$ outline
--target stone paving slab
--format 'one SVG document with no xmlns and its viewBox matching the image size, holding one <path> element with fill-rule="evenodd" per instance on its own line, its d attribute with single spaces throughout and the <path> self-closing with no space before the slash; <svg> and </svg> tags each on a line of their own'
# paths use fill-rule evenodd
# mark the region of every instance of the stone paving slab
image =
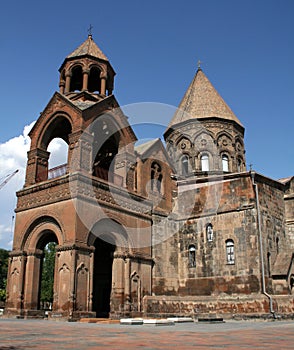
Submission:
<svg viewBox="0 0 294 350">
<path fill-rule="evenodd" d="M 141 349 L 145 350 L 158 349 L 172 349 L 177 348 L 182 350 L 191 349 L 265 349 L 269 350 L 274 349 L 285 350 L 294 349 L 294 321 L 228 321 L 219 324 L 179 323 L 172 327 L 141 326 L 135 327 L 131 325 L 88 323 L 35 320 L 0 319 L 0 350 L 27 349 L 99 349 Z"/>
</svg>

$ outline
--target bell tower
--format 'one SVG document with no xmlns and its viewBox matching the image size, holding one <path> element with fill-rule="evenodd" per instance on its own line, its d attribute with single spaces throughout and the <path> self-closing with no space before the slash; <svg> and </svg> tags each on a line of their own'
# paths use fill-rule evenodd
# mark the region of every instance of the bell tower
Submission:
<svg viewBox="0 0 294 350">
<path fill-rule="evenodd" d="M 115 73 L 109 61 L 96 44 L 90 34 L 84 42 L 66 58 L 60 68 L 59 91 L 55 92 L 39 117 L 29 134 L 31 141 L 27 162 L 25 183 L 23 189 L 17 192 L 17 202 L 13 248 L 10 257 L 7 287 L 6 314 L 22 317 L 43 317 L 46 305 L 50 305 L 50 316 L 68 319 L 77 319 L 87 317 L 118 315 L 122 310 L 130 311 L 130 304 L 136 295 L 136 301 L 140 306 L 143 296 L 151 292 L 151 270 L 152 266 L 151 251 L 151 204 L 145 204 L 141 197 L 134 192 L 131 197 L 129 193 L 134 187 L 134 177 L 136 156 L 134 151 L 135 135 L 112 92 Z M 55 247 L 53 252 L 55 259 L 53 275 L 52 295 L 49 300 L 43 301 L 42 296 L 43 267 L 48 246 Z M 56 139 L 61 139 L 66 149 L 66 163 L 50 169 L 51 154 L 49 144 Z M 131 271 L 140 271 L 140 289 L 130 281 Z M 138 232 L 140 227 L 144 228 L 144 239 L 148 244 L 141 249 Z"/>
<path fill-rule="evenodd" d="M 90 33 L 88 37 L 79 47 L 66 57 L 59 70 L 60 74 L 60 80 L 59 85 L 61 94 L 64 94 L 70 97 L 74 96 L 81 92 L 85 91 L 89 93 L 100 97 L 101 98 L 111 95 L 113 90 L 114 80 L 115 73 L 108 59 L 96 44 L 93 39 Z"/>
</svg>

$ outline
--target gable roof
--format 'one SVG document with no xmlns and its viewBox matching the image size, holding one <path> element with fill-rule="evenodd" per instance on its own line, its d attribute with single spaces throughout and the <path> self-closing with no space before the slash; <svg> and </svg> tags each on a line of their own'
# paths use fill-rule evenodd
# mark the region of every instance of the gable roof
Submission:
<svg viewBox="0 0 294 350">
<path fill-rule="evenodd" d="M 216 117 L 233 121 L 242 126 L 241 122 L 239 120 L 213 86 L 201 69 L 199 68 L 196 73 L 181 102 L 169 125 L 170 128 L 177 124 L 193 119 L 197 119 L 202 120 L 207 118 Z"/>
<path fill-rule="evenodd" d="M 154 150 L 158 151 L 157 152 L 161 151 L 165 159 L 165 162 L 168 163 L 172 170 L 173 171 L 175 171 L 174 166 L 170 160 L 170 159 L 163 144 L 161 138 L 157 138 L 138 145 L 135 145 L 135 152 L 139 155 L 141 159 L 147 159 Z"/>
<path fill-rule="evenodd" d="M 142 155 L 154 146 L 159 140 L 161 139 L 157 138 L 135 146 L 135 150 L 138 154 Z"/>
<path fill-rule="evenodd" d="M 97 58 L 107 61 L 109 60 L 93 40 L 92 35 L 88 35 L 88 38 L 76 49 L 70 54 L 67 57 L 67 59 L 72 58 L 88 55 Z"/>
</svg>

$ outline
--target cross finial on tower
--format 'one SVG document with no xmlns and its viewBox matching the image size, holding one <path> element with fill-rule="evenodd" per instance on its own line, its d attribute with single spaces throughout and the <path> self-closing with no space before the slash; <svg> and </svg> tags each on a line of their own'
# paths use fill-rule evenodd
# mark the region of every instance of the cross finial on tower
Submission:
<svg viewBox="0 0 294 350">
<path fill-rule="evenodd" d="M 200 60 L 198 60 L 197 64 L 198 70 L 201 70 L 201 64 L 204 63 Z"/>
<path fill-rule="evenodd" d="M 88 29 L 88 36 L 92 36 L 92 31 L 93 27 L 90 23 L 90 25 Z"/>
</svg>

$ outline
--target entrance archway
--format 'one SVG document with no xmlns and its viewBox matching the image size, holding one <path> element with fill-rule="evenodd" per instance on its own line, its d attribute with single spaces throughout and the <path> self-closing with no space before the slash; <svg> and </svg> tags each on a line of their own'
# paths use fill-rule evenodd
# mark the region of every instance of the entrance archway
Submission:
<svg viewBox="0 0 294 350">
<path fill-rule="evenodd" d="M 116 246 L 102 239 L 104 238 L 96 238 L 94 245 L 95 249 L 94 266 L 93 294 L 93 311 L 96 312 L 96 317 L 109 318 L 112 282 L 112 274 L 113 256 Z"/>
</svg>

